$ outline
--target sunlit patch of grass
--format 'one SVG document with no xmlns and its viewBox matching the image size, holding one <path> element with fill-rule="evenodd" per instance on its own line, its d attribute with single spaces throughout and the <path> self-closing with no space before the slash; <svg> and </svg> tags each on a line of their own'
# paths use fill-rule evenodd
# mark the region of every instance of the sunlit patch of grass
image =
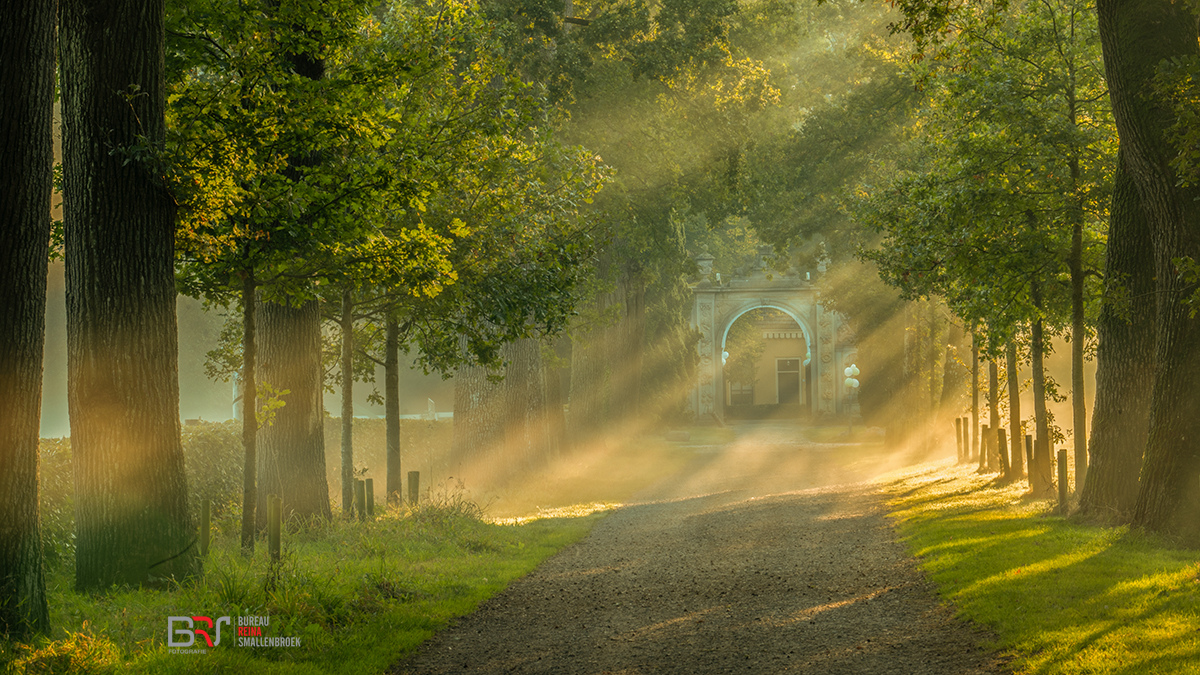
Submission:
<svg viewBox="0 0 1200 675">
<path fill-rule="evenodd" d="M 201 577 L 160 592 L 118 587 L 97 595 L 73 592 L 70 568 L 52 568 L 49 581 L 53 629 L 61 638 L 23 646 L 0 641 L 0 663 L 27 663 L 29 673 L 120 672 L 146 673 L 239 672 L 305 674 L 382 672 L 454 618 L 466 613 L 566 545 L 581 539 L 604 514 L 593 506 L 562 510 L 523 524 L 500 524 L 482 520 L 482 510 L 458 493 L 436 494 L 418 506 L 383 511 L 369 522 L 337 520 L 285 535 L 283 562 L 272 565 L 261 540 L 251 556 L 241 554 L 237 533 L 217 536 Z M 167 646 L 168 616 L 234 617 L 233 624 L 222 629 L 221 643 L 204 654 L 173 654 Z M 265 636 L 300 638 L 300 647 L 275 648 L 238 646 L 236 616 L 271 616 Z"/>
<path fill-rule="evenodd" d="M 1012 654 L 1018 673 L 1098 673 L 1127 675 L 1200 672 L 1200 551 L 1179 549 L 1125 527 L 1103 527 L 1076 523 L 1055 515 L 1053 502 L 1026 499 L 1023 484 L 996 486 L 991 477 L 977 475 L 973 469 L 944 462 L 894 474 L 882 480 L 882 488 L 890 497 L 899 532 L 943 594 L 966 617 L 994 630 L 997 647 Z"/>
</svg>

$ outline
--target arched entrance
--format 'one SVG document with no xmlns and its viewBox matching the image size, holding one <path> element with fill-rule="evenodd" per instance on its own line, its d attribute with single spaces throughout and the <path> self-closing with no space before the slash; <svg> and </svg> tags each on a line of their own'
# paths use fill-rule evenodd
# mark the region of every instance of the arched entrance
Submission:
<svg viewBox="0 0 1200 675">
<path fill-rule="evenodd" d="M 722 358 L 730 329 L 739 317 L 757 308 L 771 308 L 790 316 L 803 333 L 808 365 L 801 367 L 808 376 L 799 378 L 804 385 L 804 397 L 809 403 L 799 409 L 818 420 L 824 417 L 856 413 L 855 401 L 848 399 L 842 381 L 841 370 L 856 358 L 853 332 L 839 314 L 824 310 L 819 303 L 819 295 L 807 274 L 793 273 L 769 276 L 763 268 L 750 276 L 722 281 L 718 278 L 703 280 L 695 285 L 691 324 L 700 333 L 698 378 L 692 397 L 693 409 L 698 421 L 715 419 L 723 422 L 726 415 L 726 386 Z"/>
</svg>

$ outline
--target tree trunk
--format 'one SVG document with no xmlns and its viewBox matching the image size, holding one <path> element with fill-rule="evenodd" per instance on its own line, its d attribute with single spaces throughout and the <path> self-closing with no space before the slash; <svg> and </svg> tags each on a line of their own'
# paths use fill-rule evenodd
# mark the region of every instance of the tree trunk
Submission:
<svg viewBox="0 0 1200 675">
<path fill-rule="evenodd" d="M 386 319 L 385 356 L 385 408 L 387 473 L 386 488 L 388 504 L 399 504 L 402 492 L 402 473 L 400 445 L 399 363 L 399 325 L 394 317 L 390 316 Z"/>
<path fill-rule="evenodd" d="M 354 513 L 354 490 L 355 484 L 353 458 L 353 351 L 354 347 L 353 332 L 353 304 L 352 293 L 348 287 L 342 290 L 340 326 L 341 333 L 341 472 L 342 514 L 349 519 Z"/>
<path fill-rule="evenodd" d="M 1047 411 L 1044 363 L 1044 332 L 1042 320 L 1039 318 L 1031 323 L 1031 351 L 1033 391 L 1036 431 L 1033 461 L 1028 471 L 1031 494 L 1036 498 L 1050 498 L 1054 496 L 1054 490 L 1049 423 Z M 1034 279 L 1031 294 L 1035 307 L 1040 311 L 1042 302 L 1039 284 Z"/>
<path fill-rule="evenodd" d="M 971 391 L 971 414 L 970 455 L 969 459 L 979 457 L 979 352 L 977 336 L 972 331 L 972 358 Z"/>
<path fill-rule="evenodd" d="M 1021 428 L 1019 364 L 1017 352 L 1016 338 L 1009 340 L 1006 352 L 1006 357 L 1009 403 L 1009 432 L 1010 448 L 1009 452 L 1010 458 L 1008 479 L 1016 480 L 1024 476 L 1023 443 L 1023 435 Z"/>
<path fill-rule="evenodd" d="M 274 411 L 274 419 L 259 430 L 257 524 L 260 530 L 266 527 L 266 499 L 273 494 L 282 497 L 285 519 L 296 517 L 302 520 L 331 518 L 326 471 L 323 427 L 324 421 L 321 352 L 320 314 L 317 300 L 308 300 L 296 307 L 270 302 L 260 302 L 257 309 L 260 327 L 261 381 L 275 389 L 285 405 Z"/>
<path fill-rule="evenodd" d="M 503 442 L 503 391 L 501 383 L 489 379 L 487 368 L 472 365 L 460 367 L 455 376 L 454 393 L 454 418 L 450 467 L 457 477 L 474 479 L 480 473 L 486 473 L 486 468 L 476 471 L 475 467 L 485 461 Z"/>
<path fill-rule="evenodd" d="M 455 419 L 452 464 L 455 471 L 477 483 L 493 486 L 501 484 L 518 473 L 557 453 L 546 409 L 546 385 L 540 343 L 534 339 L 523 339 L 503 346 L 504 369 L 502 382 L 488 381 L 486 369 L 471 366 L 460 370 L 455 381 Z"/>
<path fill-rule="evenodd" d="M 76 587 L 80 590 L 105 588 L 112 584 L 149 584 L 166 577 L 186 577 L 197 570 L 196 537 L 189 515 L 179 421 L 174 269 L 174 203 L 156 164 L 139 147 L 161 148 L 164 138 L 163 1 L 137 0 L 125 3 L 62 1 L 60 27 L 64 144 L 64 198 L 68 347 L 68 394 L 76 492 Z"/>
<path fill-rule="evenodd" d="M 1075 492 L 1079 492 L 1086 481 L 1088 466 L 1086 408 L 1084 372 L 1084 349 L 1086 338 L 1084 311 L 1084 276 L 1082 258 L 1082 218 L 1079 218 L 1072 228 L 1072 247 L 1070 257 L 1070 269 L 1072 293 L 1072 331 L 1071 342 L 1072 376 L 1073 445 L 1075 465 Z"/>
<path fill-rule="evenodd" d="M 602 441 L 611 410 L 610 406 L 613 368 L 611 347 L 614 328 L 611 322 L 611 309 L 615 303 L 616 291 L 597 291 L 587 316 L 571 330 L 572 345 L 571 380 L 567 421 L 568 438 L 574 449 L 580 448 L 598 440 Z M 597 273 L 600 278 L 607 276 L 606 265 L 603 260 Z"/>
<path fill-rule="evenodd" d="M 1149 236 L 1149 223 L 1123 159 L 1119 156 L 1108 237 L 1105 277 L 1108 286 L 1098 325 L 1096 391 L 1090 445 L 1091 466 L 1080 497 L 1080 512 L 1125 521 L 1131 516 L 1138 489 L 1138 481 L 1148 430 L 1151 392 L 1154 375 L 1154 306 L 1153 251 Z"/>
<path fill-rule="evenodd" d="M 508 364 L 504 384 L 504 397 L 507 407 L 505 424 L 508 453 L 511 471 L 517 471 L 536 465 L 556 453 L 557 448 L 551 446 L 551 436 L 546 409 L 546 388 L 541 346 L 538 340 L 530 338 L 511 343 L 505 347 Z"/>
<path fill-rule="evenodd" d="M 39 522 L 38 467 L 44 326 L 53 156 L 51 124 L 54 95 L 55 41 L 55 3 L 34 0 L 15 3 L 0 15 L 0 57 L 7 66 L 0 71 L 0 174 L 0 402 L 0 556 L 0 633 L 22 641 L 36 632 L 45 633 L 49 626 Z"/>
<path fill-rule="evenodd" d="M 1194 284 L 1185 284 L 1175 268 L 1176 258 L 1200 259 L 1200 186 L 1181 186 L 1170 162 L 1176 154 L 1163 133 L 1176 121 L 1165 94 L 1156 91 L 1152 80 L 1160 63 L 1169 58 L 1192 57 L 1198 54 L 1196 20 L 1187 5 L 1169 0 L 1099 0 L 1097 8 L 1108 85 L 1123 154 L 1151 223 L 1157 283 L 1156 370 L 1148 437 L 1133 523 L 1148 530 L 1193 539 L 1200 536 L 1200 455 L 1195 448 L 1200 435 L 1200 393 L 1194 385 L 1200 378 L 1200 318 L 1193 317 L 1184 302 L 1196 290 Z"/>
<path fill-rule="evenodd" d="M 243 456 L 243 509 L 241 525 L 241 548 L 248 553 L 253 550 L 256 536 L 257 480 L 257 348 L 256 321 L 257 289 L 253 265 L 249 265 L 243 281 L 242 299 L 243 307 L 242 428 Z"/>
<path fill-rule="evenodd" d="M 998 364 L 993 359 L 988 361 L 989 369 L 989 388 L 988 395 L 989 417 L 989 437 L 985 445 L 988 449 L 986 464 L 986 468 L 992 471 L 998 470 L 999 464 L 997 434 L 1000 427 L 999 405 Z"/>
</svg>

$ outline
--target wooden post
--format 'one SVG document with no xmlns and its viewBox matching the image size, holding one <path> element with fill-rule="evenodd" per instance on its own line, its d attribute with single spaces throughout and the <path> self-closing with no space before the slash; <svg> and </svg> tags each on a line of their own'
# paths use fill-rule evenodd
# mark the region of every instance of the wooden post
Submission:
<svg viewBox="0 0 1200 675">
<path fill-rule="evenodd" d="M 407 473 L 408 479 L 408 498 L 409 504 L 415 506 L 419 500 L 419 471 L 410 471 Z"/>
<path fill-rule="evenodd" d="M 1033 469 L 1033 436 L 1028 434 L 1024 436 L 1025 444 L 1026 468 L 1027 476 L 1032 475 Z"/>
<path fill-rule="evenodd" d="M 211 517 L 211 500 L 206 499 L 202 501 L 202 508 L 199 538 L 200 536 L 200 552 L 201 556 L 208 556 L 210 545 Z"/>
<path fill-rule="evenodd" d="M 987 459 L 989 455 L 989 451 L 991 435 L 989 432 L 989 425 L 981 425 L 981 440 L 979 456 L 979 469 L 981 472 L 987 469 Z"/>
<path fill-rule="evenodd" d="M 271 561 L 278 563 L 281 558 L 281 538 L 282 506 L 282 498 L 275 495 L 269 495 L 268 500 L 268 544 Z"/>
<path fill-rule="evenodd" d="M 360 479 L 355 481 L 354 489 L 355 495 L 355 507 L 360 521 L 366 521 L 366 509 L 365 482 Z"/>
<path fill-rule="evenodd" d="M 1060 449 L 1057 454 L 1058 468 L 1058 486 L 1059 506 L 1060 514 L 1066 516 L 1068 512 L 1068 493 L 1067 452 L 1065 449 Z"/>
<path fill-rule="evenodd" d="M 963 450 L 964 446 L 963 439 L 963 418 L 959 417 L 954 419 L 955 425 L 957 452 L 957 461 L 961 464 L 964 460 L 964 455 Z"/>
<path fill-rule="evenodd" d="M 373 479 L 367 477 L 364 482 L 365 484 L 365 490 L 366 512 L 368 517 L 373 519 L 374 515 L 374 494 Z"/>
<path fill-rule="evenodd" d="M 1007 477 L 1010 471 L 1011 466 L 1009 461 L 1008 452 L 1007 434 L 1004 428 L 997 429 L 997 453 L 999 461 L 999 471 L 1001 475 Z"/>
</svg>

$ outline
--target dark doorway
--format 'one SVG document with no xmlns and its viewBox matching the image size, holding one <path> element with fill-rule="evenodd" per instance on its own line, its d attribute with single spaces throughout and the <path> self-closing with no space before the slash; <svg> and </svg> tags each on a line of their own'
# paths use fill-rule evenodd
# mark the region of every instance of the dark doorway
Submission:
<svg viewBox="0 0 1200 675">
<path fill-rule="evenodd" d="M 777 364 L 777 381 L 778 403 L 782 405 L 798 405 L 800 401 L 800 359 L 778 359 Z"/>
</svg>

